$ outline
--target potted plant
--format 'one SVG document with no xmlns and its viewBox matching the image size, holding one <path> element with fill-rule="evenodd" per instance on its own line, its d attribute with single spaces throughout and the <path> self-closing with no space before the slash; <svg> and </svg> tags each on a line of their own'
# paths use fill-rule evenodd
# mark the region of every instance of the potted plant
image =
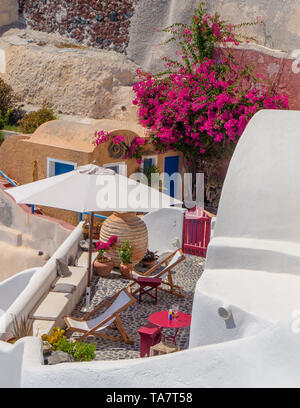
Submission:
<svg viewBox="0 0 300 408">
<path fill-rule="evenodd" d="M 126 240 L 118 250 L 120 261 L 120 271 L 123 277 L 127 278 L 131 278 L 131 273 L 133 269 L 133 265 L 131 262 L 132 251 L 132 247 L 129 240 Z"/>
<path fill-rule="evenodd" d="M 97 258 L 94 262 L 94 271 L 100 276 L 108 276 L 113 268 L 114 265 L 111 257 L 108 256 L 105 252 L 109 250 L 109 249 L 113 244 L 117 242 L 117 237 L 115 236 L 111 236 L 113 237 L 110 237 L 107 243 L 99 241 L 96 243 L 96 247 L 98 254 Z"/>
<path fill-rule="evenodd" d="M 141 262 L 142 262 L 143 266 L 145 266 L 149 267 L 153 266 L 155 262 L 158 258 L 157 251 L 153 252 L 148 249 L 147 250 L 147 251 L 143 258 Z"/>
<path fill-rule="evenodd" d="M 23 317 L 22 317 L 18 320 L 16 316 L 13 316 L 12 324 L 12 328 L 13 336 L 9 337 L 6 341 L 6 342 L 14 344 L 15 342 L 24 337 L 33 335 L 33 330 L 32 321 Z"/>
</svg>

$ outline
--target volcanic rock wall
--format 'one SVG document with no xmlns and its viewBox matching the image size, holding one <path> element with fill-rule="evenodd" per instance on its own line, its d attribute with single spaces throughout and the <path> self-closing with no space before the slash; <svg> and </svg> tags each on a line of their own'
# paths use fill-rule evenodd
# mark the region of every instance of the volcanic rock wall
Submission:
<svg viewBox="0 0 300 408">
<path fill-rule="evenodd" d="M 133 3 L 137 0 L 19 0 L 20 10 L 24 15 L 27 24 L 31 29 L 42 31 L 49 33 L 57 33 L 68 38 L 89 46 L 93 46 L 99 48 L 111 48 L 122 53 L 128 44 L 128 30 L 133 12 Z"/>
</svg>

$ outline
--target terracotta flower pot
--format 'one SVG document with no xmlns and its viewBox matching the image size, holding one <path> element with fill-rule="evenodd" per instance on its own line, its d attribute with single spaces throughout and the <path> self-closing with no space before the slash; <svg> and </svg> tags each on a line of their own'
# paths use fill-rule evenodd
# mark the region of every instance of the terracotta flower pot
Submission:
<svg viewBox="0 0 300 408">
<path fill-rule="evenodd" d="M 120 271 L 121 273 L 124 278 L 131 278 L 132 274 L 132 271 L 134 266 L 131 262 L 131 264 L 126 264 L 120 263 L 120 267 L 119 265 Z"/>
<path fill-rule="evenodd" d="M 133 212 L 129 212 L 119 213 L 115 212 L 104 221 L 100 233 L 100 240 L 104 242 L 108 242 L 108 239 L 112 236 L 117 236 L 117 242 L 110 250 L 110 255 L 115 266 L 120 266 L 120 261 L 119 254 L 117 249 L 121 247 L 125 242 L 128 239 L 132 247 L 131 261 L 133 265 L 137 264 L 144 256 L 148 247 L 148 233 L 146 225 L 142 219 Z"/>
<path fill-rule="evenodd" d="M 98 276 L 102 276 L 103 277 L 108 276 L 113 268 L 114 265 L 112 260 L 110 257 L 106 257 L 107 261 L 105 262 L 103 262 L 103 258 L 101 259 L 96 258 L 93 265 L 94 267 L 94 271 Z"/>
</svg>

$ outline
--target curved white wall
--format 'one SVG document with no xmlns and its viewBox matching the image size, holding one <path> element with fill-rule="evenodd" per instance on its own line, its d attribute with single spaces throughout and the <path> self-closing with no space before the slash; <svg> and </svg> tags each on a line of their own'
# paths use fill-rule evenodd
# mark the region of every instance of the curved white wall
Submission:
<svg viewBox="0 0 300 408">
<path fill-rule="evenodd" d="M 0 282 L 27 268 L 42 266 L 69 235 L 71 230 L 65 228 L 56 221 L 27 212 L 21 207 L 16 204 L 15 201 L 0 188 Z"/>
<path fill-rule="evenodd" d="M 300 244 L 300 237 L 298 223 L 300 216 L 299 210 L 300 192 L 299 164 L 300 150 L 299 130 L 300 116 L 300 111 L 263 110 L 257 113 L 248 125 L 240 141 L 237 146 L 229 167 L 222 193 L 214 237 L 246 238 L 262 240 L 273 240 Z"/>
<path fill-rule="evenodd" d="M 295 334 L 290 331 L 290 321 L 286 321 L 276 327 L 271 327 L 262 331 L 258 335 L 224 343 L 195 348 L 167 355 L 140 359 L 112 361 L 102 361 L 79 363 L 65 363 L 49 366 L 42 365 L 41 343 L 40 339 L 31 337 L 21 339 L 14 345 L 9 345 L 0 341 L 0 386 L 19 386 L 29 388 L 37 387 L 54 388 L 89 388 L 93 387 L 102 388 L 113 388 L 120 387 L 133 388 L 154 387 L 158 388 L 207 387 L 300 387 L 300 355 L 299 351 L 300 333 Z M 11 379 L 4 373 L 11 373 Z"/>
<path fill-rule="evenodd" d="M 30 268 L 32 269 L 25 270 L 4 281 L 0 283 L 0 310 L 6 311 L 16 299 L 19 295 L 25 288 L 28 284 L 34 274 L 39 268 Z"/>
<path fill-rule="evenodd" d="M 281 273 L 290 273 L 299 274 L 300 235 L 298 226 L 300 214 L 298 210 L 300 199 L 299 158 L 300 151 L 299 134 L 300 111 L 278 111 L 268 110 L 257 113 L 248 125 L 236 149 L 230 164 L 223 188 L 214 235 L 208 250 L 207 269 L 223 269 L 228 267 L 238 269 L 258 269 Z"/>
<path fill-rule="evenodd" d="M 300 279 L 300 213 L 298 209 L 300 202 L 300 161 L 300 142 L 299 133 L 300 111 L 280 111 L 268 110 L 257 113 L 249 123 L 236 148 L 228 170 L 222 193 L 213 236 L 209 244 L 205 270 L 197 285 L 193 306 L 193 314 L 190 338 L 190 346 L 219 343 L 259 333 L 264 327 L 275 325 L 280 321 L 289 319 L 299 307 Z M 218 308 L 224 304 L 230 305 L 233 315 L 233 327 L 227 327 L 225 323 L 218 315 Z"/>
</svg>

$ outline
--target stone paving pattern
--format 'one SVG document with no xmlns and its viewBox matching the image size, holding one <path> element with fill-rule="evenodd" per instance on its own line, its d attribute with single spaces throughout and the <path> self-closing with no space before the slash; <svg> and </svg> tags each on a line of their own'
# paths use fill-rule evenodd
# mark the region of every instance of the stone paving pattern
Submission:
<svg viewBox="0 0 300 408">
<path fill-rule="evenodd" d="M 185 296 L 184 300 L 161 291 L 158 291 L 158 298 L 157 305 L 154 304 L 154 300 L 148 296 L 143 296 L 141 305 L 138 302 L 138 294 L 135 295 L 137 302 L 120 314 L 123 325 L 134 344 L 127 344 L 93 337 L 89 337 L 86 341 L 96 343 L 96 360 L 123 359 L 139 358 L 140 339 L 137 330 L 148 322 L 149 315 L 158 311 L 167 310 L 171 307 L 177 305 L 180 312 L 191 314 L 195 286 L 203 271 L 205 259 L 190 255 L 186 255 L 186 259 L 174 268 L 176 272 L 173 276 L 174 282 L 182 287 Z M 103 301 L 111 296 L 119 290 L 127 286 L 131 281 L 120 277 L 117 273 L 112 272 L 109 277 L 103 277 L 93 276 L 91 296 L 93 306 L 95 307 Z M 181 350 L 188 348 L 189 338 L 189 327 L 179 330 L 176 341 Z M 85 303 L 84 295 L 72 315 L 76 317 L 82 317 L 81 309 Z M 146 270 L 138 265 L 134 268 L 138 271 L 144 272 Z M 70 337 L 74 339 L 78 339 L 78 333 L 73 333 Z M 119 333 L 114 330 L 110 330 L 110 334 L 115 335 Z M 172 333 L 164 328 L 164 334 Z"/>
<path fill-rule="evenodd" d="M 57 33 L 70 39 L 88 46 L 92 46 L 100 48 L 111 48 L 119 52 L 123 52 L 128 44 L 130 20 L 133 14 L 133 3 L 138 0 L 34 0 L 19 0 L 20 11 L 22 11 L 27 24 L 31 29 L 42 31 L 49 33 Z"/>
</svg>

